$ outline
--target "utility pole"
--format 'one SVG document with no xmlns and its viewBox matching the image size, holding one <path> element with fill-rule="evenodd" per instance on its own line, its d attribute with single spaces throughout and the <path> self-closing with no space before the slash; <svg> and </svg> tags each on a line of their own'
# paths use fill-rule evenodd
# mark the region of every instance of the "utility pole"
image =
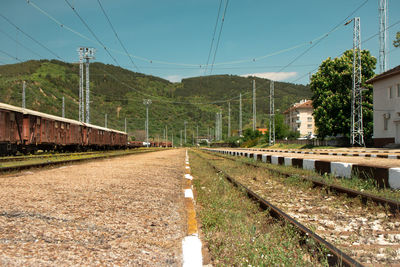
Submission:
<svg viewBox="0 0 400 267">
<path fill-rule="evenodd" d="M 165 132 L 166 140 L 164 141 L 168 142 L 168 128 L 166 124 L 165 128 Z"/>
<path fill-rule="evenodd" d="M 180 145 L 182 148 L 182 129 L 180 132 Z"/>
<path fill-rule="evenodd" d="M 200 143 L 198 141 L 198 131 L 199 133 L 198 124 L 196 127 L 196 144 Z"/>
<path fill-rule="evenodd" d="M 174 147 L 174 143 L 173 132 L 171 134 L 171 143 L 172 141 L 171 147 Z"/>
<path fill-rule="evenodd" d="M 354 146 L 358 145 L 361 146 L 365 146 L 363 135 L 363 125 L 362 106 L 361 69 L 361 40 L 360 21 L 360 17 L 355 17 L 354 20 L 353 45 L 353 76 L 352 95 L 351 118 L 351 145 Z"/>
<path fill-rule="evenodd" d="M 195 140 L 194 135 L 194 131 L 193 129 L 192 136 L 192 144 L 194 147 L 194 138 Z"/>
<path fill-rule="evenodd" d="M 65 118 L 65 100 L 63 95 L 62 100 L 62 118 Z"/>
<path fill-rule="evenodd" d="M 145 128 L 147 148 L 149 145 L 149 132 L 148 115 L 148 108 L 151 103 L 152 103 L 151 99 L 145 99 L 144 98 L 143 103 L 146 107 L 146 117 Z"/>
<path fill-rule="evenodd" d="M 256 129 L 256 90 L 255 81 L 253 78 L 253 131 L 257 130 Z"/>
<path fill-rule="evenodd" d="M 239 104 L 240 102 L 239 109 L 239 137 L 243 136 L 242 135 L 242 96 L 240 92 L 240 100 Z"/>
<path fill-rule="evenodd" d="M 222 125 L 223 125 L 222 122 L 222 109 L 219 114 L 219 137 L 221 141 L 223 139 L 222 128 L 223 128 Z"/>
<path fill-rule="evenodd" d="M 105 115 L 105 128 L 107 128 L 107 112 Z"/>
<path fill-rule="evenodd" d="M 230 106 L 230 102 L 228 102 L 228 138 L 232 137 L 231 136 L 231 120 L 230 113 L 231 111 Z"/>
<path fill-rule="evenodd" d="M 165 142 L 166 136 L 165 127 L 163 130 L 163 139 Z"/>
<path fill-rule="evenodd" d="M 219 121 L 219 114 L 217 111 L 216 115 L 216 119 L 215 132 L 215 140 L 218 141 L 218 135 L 219 129 L 218 131 L 219 127 L 218 125 Z"/>
<path fill-rule="evenodd" d="M 185 119 L 184 124 L 184 141 L 185 145 L 187 143 L 187 139 L 186 128 L 187 122 Z"/>
<path fill-rule="evenodd" d="M 387 31 L 386 27 L 387 21 L 387 0 L 379 0 L 379 17 L 380 21 L 379 30 L 379 44 L 380 42 L 379 58 L 380 72 L 382 73 L 386 71 L 387 69 L 387 53 L 386 49 L 387 41 Z"/>
<path fill-rule="evenodd" d="M 275 122 L 274 103 L 274 81 L 271 80 L 270 85 L 270 107 L 269 126 L 269 145 L 271 146 L 275 144 Z"/>
<path fill-rule="evenodd" d="M 23 81 L 22 96 L 22 108 L 26 108 L 26 97 L 25 99 L 26 94 L 25 96 L 26 90 L 26 83 L 27 82 Z"/>
<path fill-rule="evenodd" d="M 125 117 L 124 123 L 125 121 L 124 126 L 124 132 L 127 133 L 127 118 Z"/>
<path fill-rule="evenodd" d="M 84 119 L 84 108 L 83 101 L 84 103 L 83 84 L 83 57 L 84 49 L 85 48 L 81 47 L 79 49 L 78 47 L 79 61 L 79 121 L 83 121 Z"/>
</svg>

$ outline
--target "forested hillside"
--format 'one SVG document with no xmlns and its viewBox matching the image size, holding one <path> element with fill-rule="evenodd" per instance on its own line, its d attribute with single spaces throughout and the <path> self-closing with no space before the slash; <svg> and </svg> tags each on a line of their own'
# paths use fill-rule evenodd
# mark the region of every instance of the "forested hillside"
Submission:
<svg viewBox="0 0 400 267">
<path fill-rule="evenodd" d="M 172 83 L 161 78 L 133 72 L 119 67 L 95 62 L 90 64 L 91 110 L 91 123 L 104 126 L 104 117 L 107 112 L 108 119 L 108 127 L 123 130 L 125 116 L 128 122 L 128 132 L 138 139 L 142 139 L 145 116 L 145 107 L 142 100 L 149 97 L 152 101 L 149 111 L 149 125 L 150 135 L 155 137 L 163 135 L 163 130 L 167 124 L 170 137 L 173 130 L 178 142 L 179 133 L 184 127 L 184 120 L 188 122 L 188 139 L 191 140 L 192 132 L 199 124 L 199 135 L 205 135 L 209 127 L 214 128 L 215 122 L 215 113 L 222 108 L 225 134 L 227 127 L 228 104 L 224 100 L 231 99 L 231 114 L 232 130 L 236 130 L 238 126 L 239 106 L 239 93 L 243 94 L 243 127 L 252 125 L 252 78 L 228 75 L 222 75 L 199 77 L 185 79 L 180 83 Z M 55 60 L 41 60 L 0 66 L 0 101 L 9 104 L 20 106 L 22 101 L 22 82 L 26 80 L 26 107 L 31 109 L 61 116 L 62 97 L 65 97 L 66 117 L 74 119 L 78 118 L 79 65 L 67 63 Z M 304 98 L 310 98 L 311 92 L 308 86 L 296 85 L 287 83 L 275 82 L 275 107 L 281 112 L 292 103 Z M 269 104 L 268 100 L 270 81 L 265 79 L 255 78 L 257 91 L 257 126 L 265 127 Z"/>
</svg>

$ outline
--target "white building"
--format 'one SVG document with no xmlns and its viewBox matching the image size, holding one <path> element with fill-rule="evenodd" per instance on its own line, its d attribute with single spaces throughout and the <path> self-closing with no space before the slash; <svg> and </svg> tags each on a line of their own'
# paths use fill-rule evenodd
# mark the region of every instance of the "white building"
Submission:
<svg viewBox="0 0 400 267">
<path fill-rule="evenodd" d="M 369 80 L 366 82 L 373 85 L 373 138 L 375 147 L 381 147 L 390 144 L 400 144 L 400 64 L 399 66 L 380 74 Z"/>
<path fill-rule="evenodd" d="M 298 103 L 296 103 L 282 113 L 285 115 L 285 123 L 289 126 L 291 131 L 299 131 L 301 137 L 311 136 L 315 135 L 316 130 L 315 127 L 313 115 L 313 108 L 311 100 L 302 100 Z"/>
</svg>

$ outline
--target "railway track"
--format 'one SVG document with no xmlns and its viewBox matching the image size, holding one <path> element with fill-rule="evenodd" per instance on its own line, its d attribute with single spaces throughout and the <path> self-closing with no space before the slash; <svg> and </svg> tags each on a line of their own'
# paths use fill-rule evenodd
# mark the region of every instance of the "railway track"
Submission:
<svg viewBox="0 0 400 267">
<path fill-rule="evenodd" d="M 95 153 L 97 152 L 77 153 L 62 154 L 46 155 L 45 157 L 41 157 L 35 158 L 29 157 L 25 160 L 10 161 L 6 162 L 7 166 L 3 166 L 6 164 L 0 164 L 0 173 L 10 172 L 17 171 L 34 168 L 40 168 L 48 166 L 76 163 L 84 161 L 101 159 L 113 157 L 123 156 L 158 151 L 158 149 L 140 149 L 142 150 L 126 151 L 117 151 L 103 152 Z"/>
<path fill-rule="evenodd" d="M 285 183 L 285 178 L 273 177 L 266 169 L 256 168 L 220 158 L 210 163 L 214 169 L 224 174 L 227 179 L 245 189 L 247 193 L 258 201 L 262 207 L 269 207 L 274 213 L 280 211 L 286 213 L 288 219 L 291 224 L 295 225 L 294 220 L 316 235 L 313 239 L 317 242 L 321 242 L 320 238 L 334 247 L 329 249 L 330 245 L 324 244 L 330 251 L 337 262 L 350 266 L 357 266 L 362 264 L 371 265 L 381 264 L 388 265 L 400 262 L 400 223 L 397 217 L 392 214 L 385 213 L 375 206 L 362 207 L 358 200 L 350 200 L 346 197 L 340 197 L 333 195 L 322 193 L 324 191 L 303 187 L 296 181 L 292 184 Z M 347 254 L 349 258 L 340 254 Z M 211 154 L 215 160 L 215 154 Z M 204 153 L 207 157 L 211 155 Z"/>
<path fill-rule="evenodd" d="M 324 188 L 330 191 L 342 194 L 345 194 L 349 197 L 359 197 L 365 205 L 369 200 L 384 207 L 384 208 L 388 208 L 389 211 L 395 214 L 400 215 L 400 202 L 393 200 L 374 195 L 369 193 L 359 191 L 341 186 L 328 183 L 321 180 L 315 177 L 307 176 L 302 176 L 298 177 L 304 181 L 311 182 L 313 186 L 320 187 Z M 259 164 L 242 161 L 227 156 L 216 154 L 212 154 L 212 155 L 243 164 L 249 166 L 256 168 L 262 168 L 274 173 L 285 177 L 289 177 L 293 175 L 289 172 L 285 172 L 272 168 L 270 168 L 265 165 L 261 166 Z"/>
<path fill-rule="evenodd" d="M 84 152 L 64 153 L 56 153 L 42 154 L 26 155 L 18 156 L 0 157 L 0 163 L 3 162 L 23 161 L 29 160 L 32 159 L 39 159 L 55 157 L 59 156 L 77 156 L 82 155 L 97 154 L 95 153 L 99 154 L 102 153 L 98 151 L 95 151 L 91 152 Z"/>
</svg>

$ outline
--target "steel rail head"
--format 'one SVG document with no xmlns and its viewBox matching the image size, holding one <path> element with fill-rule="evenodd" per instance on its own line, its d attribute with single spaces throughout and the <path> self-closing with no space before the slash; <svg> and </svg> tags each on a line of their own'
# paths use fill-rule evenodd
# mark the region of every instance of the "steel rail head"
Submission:
<svg viewBox="0 0 400 267">
<path fill-rule="evenodd" d="M 333 254 L 331 255 L 328 254 L 328 260 L 330 265 L 339 266 L 364 266 L 352 258 L 318 235 L 275 206 L 261 197 L 239 182 L 237 181 L 225 172 L 214 165 L 202 157 L 217 173 L 222 173 L 225 178 L 234 185 L 239 188 L 245 191 L 249 197 L 256 201 L 263 210 L 268 210 L 273 216 L 289 223 L 296 227 L 303 234 L 310 237 L 314 240 L 319 244 L 324 246 Z"/>
<path fill-rule="evenodd" d="M 314 186 L 326 187 L 327 188 L 338 193 L 343 193 L 350 197 L 360 197 L 364 204 L 368 201 L 372 201 L 375 203 L 388 207 L 393 214 L 400 215 L 400 202 L 393 200 L 373 195 L 372 194 L 359 191 L 353 189 L 347 188 L 337 185 L 330 184 L 313 177 L 301 176 L 298 177 L 306 181 L 312 182 Z M 217 155 L 226 159 L 244 164 L 251 167 L 268 169 L 266 170 L 288 177 L 292 175 L 278 170 L 277 170 L 263 166 L 248 162 L 244 162 L 236 159 L 220 155 Z"/>
</svg>

